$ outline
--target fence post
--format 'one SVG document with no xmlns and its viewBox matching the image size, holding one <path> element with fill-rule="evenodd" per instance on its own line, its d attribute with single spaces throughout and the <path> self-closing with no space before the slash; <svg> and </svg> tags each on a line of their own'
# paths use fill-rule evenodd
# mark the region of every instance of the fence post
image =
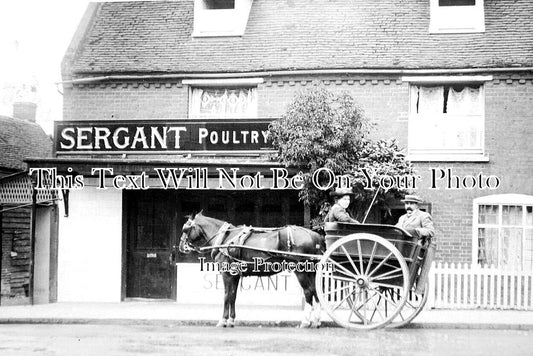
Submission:
<svg viewBox="0 0 533 356">
<path fill-rule="evenodd" d="M 435 300 L 436 282 L 435 278 L 436 276 L 435 271 L 436 267 L 436 263 L 437 262 L 433 261 L 428 275 L 428 288 L 426 292 L 426 293 L 430 293 L 428 295 L 427 305 L 426 303 L 425 309 L 428 309 L 435 308 Z"/>
</svg>

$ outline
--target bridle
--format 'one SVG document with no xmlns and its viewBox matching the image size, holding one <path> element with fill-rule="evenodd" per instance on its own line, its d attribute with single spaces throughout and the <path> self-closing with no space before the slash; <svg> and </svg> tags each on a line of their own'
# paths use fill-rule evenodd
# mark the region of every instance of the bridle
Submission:
<svg viewBox="0 0 533 356">
<path fill-rule="evenodd" d="M 202 226 L 198 224 L 193 220 L 189 218 L 187 222 L 184 224 L 184 228 L 182 230 L 183 233 L 180 240 L 183 244 L 185 251 L 194 251 L 198 253 L 204 253 L 208 252 L 201 249 L 205 247 L 223 231 L 228 231 L 227 227 L 228 223 L 226 221 L 209 239 Z M 189 232 L 194 228 L 198 228 L 200 231 L 200 236 L 204 238 L 205 242 L 199 246 L 193 244 L 189 241 L 190 239 Z"/>
</svg>

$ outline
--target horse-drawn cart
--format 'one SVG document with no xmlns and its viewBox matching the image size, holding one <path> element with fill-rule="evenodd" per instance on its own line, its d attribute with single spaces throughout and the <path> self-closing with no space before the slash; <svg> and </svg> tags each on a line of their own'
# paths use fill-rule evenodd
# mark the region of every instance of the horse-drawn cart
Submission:
<svg viewBox="0 0 533 356">
<path fill-rule="evenodd" d="M 371 329 L 386 326 L 398 327 L 405 325 L 414 319 L 424 307 L 428 297 L 427 277 L 434 250 L 433 246 L 414 237 L 401 228 L 387 225 L 334 223 L 325 223 L 327 249 L 321 260 L 316 275 L 316 284 L 317 294 L 322 306 L 335 322 L 344 327 L 354 329 Z"/>
<path fill-rule="evenodd" d="M 435 247 L 428 241 L 420 240 L 402 229 L 394 226 L 369 224 L 325 223 L 325 253 L 324 248 L 324 238 L 316 232 L 297 226 L 290 226 L 274 229 L 255 228 L 242 226 L 236 227 L 226 222 L 204 216 L 200 213 L 183 225 L 180 251 L 195 250 L 201 253 L 210 252 L 216 261 L 227 263 L 237 262 L 242 265 L 249 264 L 258 257 L 270 259 L 273 263 L 311 261 L 317 262 L 314 271 L 294 271 L 303 289 L 307 305 L 314 307 L 313 301 L 318 299 L 322 307 L 337 324 L 350 329 L 371 329 L 388 326 L 397 327 L 405 325 L 414 319 L 424 307 L 428 297 L 427 278 Z M 253 272 L 248 271 L 234 274 L 223 272 L 223 279 L 225 288 L 224 313 L 219 326 L 233 325 L 235 316 L 235 300 L 239 278 L 251 275 L 269 275 L 268 271 Z"/>
</svg>

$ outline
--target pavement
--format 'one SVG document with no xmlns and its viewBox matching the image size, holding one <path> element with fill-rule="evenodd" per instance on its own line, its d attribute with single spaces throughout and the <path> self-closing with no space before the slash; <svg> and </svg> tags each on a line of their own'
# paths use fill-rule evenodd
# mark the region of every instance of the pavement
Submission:
<svg viewBox="0 0 533 356">
<path fill-rule="evenodd" d="M 131 324 L 146 325 L 215 325 L 222 314 L 222 305 L 203 305 L 180 304 L 175 302 L 131 301 L 117 303 L 72 303 L 62 302 L 49 304 L 13 306 L 0 306 L 0 324 L 16 323 L 21 324 L 120 324 L 127 325 Z M 427 309 L 422 311 L 412 323 L 406 326 L 412 328 L 490 329 L 533 330 L 533 311 L 501 310 L 461 310 Z M 298 325 L 302 317 L 302 309 L 295 307 L 284 307 L 237 305 L 236 326 L 249 326 L 294 327 Z M 324 311 L 322 315 L 323 326 L 330 327 L 335 325 Z"/>
</svg>

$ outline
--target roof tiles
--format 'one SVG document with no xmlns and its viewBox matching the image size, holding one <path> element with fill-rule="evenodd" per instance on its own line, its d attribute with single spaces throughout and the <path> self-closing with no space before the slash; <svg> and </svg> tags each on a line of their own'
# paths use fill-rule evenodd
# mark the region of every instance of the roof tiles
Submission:
<svg viewBox="0 0 533 356">
<path fill-rule="evenodd" d="M 131 73 L 154 72 L 172 73 L 245 72 L 268 70 L 370 68 L 414 69 L 421 68 L 479 68 L 525 66 L 533 66 L 533 0 L 485 0 L 485 32 L 469 34 L 429 34 L 429 0 L 390 0 L 386 1 L 364 0 L 254 0 L 244 37 L 193 38 L 193 0 L 147 2 L 113 2 L 100 4 L 96 18 L 81 45 L 71 67 L 75 74 L 100 73 Z"/>
</svg>

